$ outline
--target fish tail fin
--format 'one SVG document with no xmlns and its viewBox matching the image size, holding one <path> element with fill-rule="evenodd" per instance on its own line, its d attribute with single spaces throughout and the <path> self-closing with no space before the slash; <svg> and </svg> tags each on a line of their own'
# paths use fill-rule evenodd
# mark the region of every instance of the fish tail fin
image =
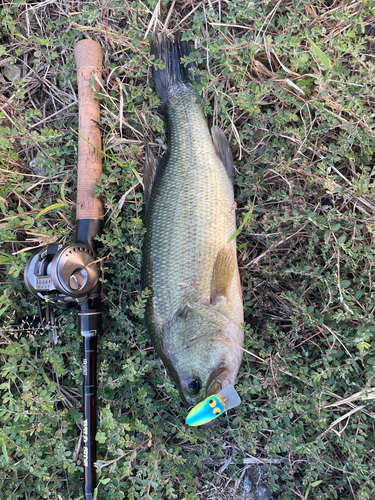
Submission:
<svg viewBox="0 0 375 500">
<path fill-rule="evenodd" d="M 154 62 L 158 60 L 165 64 L 164 69 L 156 69 L 153 65 L 153 77 L 156 89 L 156 93 L 163 103 L 166 103 L 171 93 L 191 93 L 192 89 L 188 86 L 193 80 L 190 70 L 196 67 L 193 61 L 185 65 L 180 59 L 190 54 L 190 47 L 186 41 L 182 41 L 180 37 L 175 37 L 174 42 L 163 33 L 155 33 L 152 35 L 150 47 L 150 54 L 155 56 Z M 173 92 L 173 88 L 179 86 L 178 92 Z M 195 81 L 199 81 L 199 77 L 195 77 Z M 183 90 L 185 86 L 186 91 Z"/>
</svg>

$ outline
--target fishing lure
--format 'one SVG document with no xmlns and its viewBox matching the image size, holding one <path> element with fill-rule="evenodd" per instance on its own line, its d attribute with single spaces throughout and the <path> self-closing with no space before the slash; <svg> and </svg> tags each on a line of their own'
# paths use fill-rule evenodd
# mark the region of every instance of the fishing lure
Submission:
<svg viewBox="0 0 375 500">
<path fill-rule="evenodd" d="M 218 394 L 210 396 L 201 402 L 192 409 L 187 416 L 186 423 L 191 426 L 197 426 L 206 424 L 215 419 L 225 411 L 237 406 L 242 402 L 237 392 L 232 385 L 227 385 Z"/>
</svg>

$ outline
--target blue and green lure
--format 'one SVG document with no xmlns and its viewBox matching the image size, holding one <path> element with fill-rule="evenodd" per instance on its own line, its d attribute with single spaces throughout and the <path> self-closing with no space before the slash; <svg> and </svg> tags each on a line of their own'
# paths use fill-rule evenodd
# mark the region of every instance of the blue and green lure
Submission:
<svg viewBox="0 0 375 500">
<path fill-rule="evenodd" d="M 219 416 L 225 411 L 237 406 L 242 402 L 237 392 L 232 385 L 227 385 L 217 394 L 208 397 L 193 408 L 189 413 L 186 420 L 187 424 L 191 426 L 197 426 L 206 424 Z"/>
</svg>

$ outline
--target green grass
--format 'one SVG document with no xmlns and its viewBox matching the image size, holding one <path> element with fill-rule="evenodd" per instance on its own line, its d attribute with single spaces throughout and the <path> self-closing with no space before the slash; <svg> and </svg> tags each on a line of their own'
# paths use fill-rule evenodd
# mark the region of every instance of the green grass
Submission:
<svg viewBox="0 0 375 500">
<path fill-rule="evenodd" d="M 274 499 L 369 499 L 374 497 L 374 414 L 369 392 L 375 385 L 374 213 L 375 93 L 374 89 L 375 51 L 372 2 L 288 1 L 270 2 L 224 1 L 196 3 L 161 1 L 157 26 L 163 26 L 170 11 L 168 29 L 183 29 L 202 81 L 197 89 L 210 125 L 218 124 L 230 139 L 238 173 L 235 180 L 240 234 L 237 239 L 246 313 L 246 351 L 237 386 L 244 403 L 208 430 L 184 426 L 187 412 L 149 341 L 143 319 L 145 298 L 139 286 L 143 225 L 142 177 L 145 142 L 160 156 L 165 150 L 166 136 L 151 76 L 149 50 L 150 23 L 157 1 L 55 2 L 27 3 L 14 1 L 1 4 L 0 115 L 0 286 L 0 394 L 0 499 L 81 499 L 82 461 L 77 444 L 81 434 L 81 340 L 77 333 L 77 311 L 63 312 L 58 317 L 60 344 L 54 345 L 51 337 L 21 325 L 23 317 L 36 315 L 36 304 L 23 285 L 23 272 L 31 247 L 54 241 L 69 243 L 74 240 L 77 147 L 77 95 L 73 47 L 84 36 L 98 40 L 105 53 L 101 112 L 103 129 L 104 171 L 98 190 L 105 198 L 105 231 L 102 238 L 104 333 L 100 339 L 98 463 L 100 469 L 98 499 L 244 499 L 243 481 L 252 456 L 274 462 L 265 469 Z M 38 153 L 40 170 L 39 176 L 28 167 Z M 340 401 L 361 392 L 349 401 Z"/>
</svg>

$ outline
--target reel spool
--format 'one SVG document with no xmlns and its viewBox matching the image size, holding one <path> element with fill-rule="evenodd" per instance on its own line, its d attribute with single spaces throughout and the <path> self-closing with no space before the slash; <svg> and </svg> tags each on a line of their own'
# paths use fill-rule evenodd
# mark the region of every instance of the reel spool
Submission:
<svg viewBox="0 0 375 500">
<path fill-rule="evenodd" d="M 41 322 L 44 329 L 52 328 L 55 344 L 57 341 L 57 333 L 54 321 L 54 308 L 68 309 L 82 302 L 98 283 L 99 275 L 99 268 L 95 261 L 95 255 L 89 246 L 79 243 L 75 243 L 65 247 L 55 244 L 51 244 L 34 254 L 29 260 L 26 266 L 24 275 L 26 287 L 33 296 L 37 298 Z M 45 306 L 45 315 L 42 311 L 43 302 Z"/>
</svg>

